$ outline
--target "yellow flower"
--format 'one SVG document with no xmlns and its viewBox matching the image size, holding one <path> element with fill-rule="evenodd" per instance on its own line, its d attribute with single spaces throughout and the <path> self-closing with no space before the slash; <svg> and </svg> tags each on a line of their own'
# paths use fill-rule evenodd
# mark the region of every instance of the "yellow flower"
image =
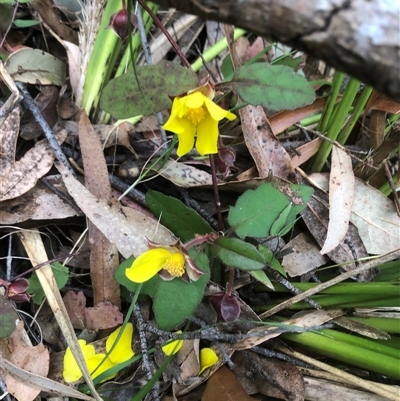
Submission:
<svg viewBox="0 0 400 401">
<path fill-rule="evenodd" d="M 105 360 L 107 354 L 101 353 L 95 353 L 95 347 L 91 344 L 86 344 L 85 340 L 78 340 L 80 346 L 87 366 L 93 380 L 95 378 L 109 369 L 131 358 L 134 354 L 131 347 L 133 328 L 132 323 L 128 323 L 125 328 L 118 342 L 111 353 Z M 64 364 L 63 375 L 64 379 L 68 384 L 76 381 L 82 377 L 82 373 L 69 347 L 66 350 L 64 357 Z M 106 350 L 109 352 L 117 337 L 121 327 L 112 332 L 106 342 Z M 105 379 L 108 380 L 116 376 L 116 372 Z"/>
<path fill-rule="evenodd" d="M 164 353 L 168 356 L 176 354 L 182 347 L 183 343 L 184 340 L 180 339 L 182 340 L 175 340 L 167 342 L 166 344 L 162 346 L 162 349 Z M 179 330 L 175 333 L 180 334 L 183 332 Z"/>
<path fill-rule="evenodd" d="M 179 246 L 179 241 L 175 246 L 153 247 L 158 245 L 149 241 L 149 246 L 153 248 L 145 252 L 137 257 L 129 268 L 126 269 L 125 274 L 130 280 L 136 283 L 142 283 L 149 280 L 158 273 L 163 280 L 171 280 L 177 277 L 181 277 L 184 281 L 195 281 L 204 273 L 196 267 L 194 262 L 187 253 L 185 249 Z"/>
<path fill-rule="evenodd" d="M 109 355 L 109 359 L 115 364 L 123 363 L 133 357 L 135 355 L 132 349 L 133 323 L 127 323 L 124 330 L 117 343 L 112 351 Z M 122 326 L 111 333 L 106 342 L 106 348 L 108 354 L 115 342 L 120 331 Z"/>
<path fill-rule="evenodd" d="M 233 121 L 236 117 L 234 114 L 222 108 L 212 101 L 215 95 L 209 83 L 193 90 L 189 92 L 184 96 L 179 96 L 174 98 L 170 117 L 163 127 L 164 129 L 175 133 L 178 137 L 179 143 L 177 153 L 178 156 L 182 156 L 191 151 L 194 145 L 196 135 L 197 135 L 196 148 L 200 155 L 213 154 L 217 153 L 218 135 L 218 122 L 225 118 Z"/>
<path fill-rule="evenodd" d="M 205 370 L 210 367 L 214 365 L 218 361 L 218 357 L 214 351 L 210 348 L 202 348 L 200 352 L 200 367 L 199 376 Z"/>
<path fill-rule="evenodd" d="M 68 383 L 74 382 L 78 380 L 82 377 L 82 373 L 71 351 L 70 347 L 68 347 L 65 353 L 64 358 L 64 363 L 63 376 L 64 380 Z M 79 344 L 85 359 L 85 361 L 94 355 L 95 355 L 95 350 L 94 346 L 90 344 L 86 344 L 85 340 L 80 339 L 78 342 Z"/>
</svg>

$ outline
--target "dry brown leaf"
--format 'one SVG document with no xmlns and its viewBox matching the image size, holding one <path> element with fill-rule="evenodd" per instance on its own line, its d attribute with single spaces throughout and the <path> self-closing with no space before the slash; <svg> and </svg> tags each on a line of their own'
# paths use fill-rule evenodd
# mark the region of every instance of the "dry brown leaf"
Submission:
<svg viewBox="0 0 400 401">
<path fill-rule="evenodd" d="M 269 118 L 269 120 L 272 130 L 275 134 L 279 134 L 294 124 L 299 122 L 306 117 L 318 111 L 322 110 L 325 105 L 327 97 L 317 98 L 312 104 L 293 110 L 285 110 L 275 114 Z"/>
<path fill-rule="evenodd" d="M 69 291 L 64 295 L 63 300 L 72 324 L 75 329 L 101 330 L 115 327 L 123 322 L 123 316 L 117 307 L 107 302 L 101 302 L 92 307 L 86 307 L 86 298 L 81 291 L 77 293 Z"/>
<path fill-rule="evenodd" d="M 211 376 L 207 382 L 206 388 L 202 397 L 200 401 L 254 401 L 255 399 L 247 394 L 232 371 L 228 367 L 223 366 L 216 372 Z"/>
<path fill-rule="evenodd" d="M 294 169 L 298 167 L 307 161 L 314 155 L 317 153 L 323 141 L 322 138 L 316 138 L 310 142 L 307 143 L 296 148 L 296 152 L 292 158 L 291 160 L 292 166 Z"/>
<path fill-rule="evenodd" d="M 24 194 L 12 199 L 1 202 L 0 213 L 0 224 L 7 225 L 11 225 L 30 220 L 45 220 L 64 219 L 70 217 L 81 215 L 81 211 L 73 207 L 41 182 L 39 181 L 36 186 Z M 65 187 L 61 179 L 60 174 L 56 176 L 47 176 L 46 181 L 52 186 L 66 196 L 69 196 Z M 72 198 L 70 198 L 72 203 Z"/>
<path fill-rule="evenodd" d="M 57 107 L 59 98 L 60 88 L 53 85 L 41 85 L 39 93 L 34 100 L 40 111 L 43 117 L 51 128 L 56 124 L 58 117 Z M 43 132 L 40 126 L 34 118 L 30 110 L 26 110 L 21 117 L 21 131 L 20 136 L 26 140 L 30 140 L 38 138 Z"/>
<path fill-rule="evenodd" d="M 356 178 L 355 185 L 354 201 L 350 220 L 358 229 L 359 236 L 360 236 L 367 252 L 371 254 L 382 254 L 391 252 L 399 248 L 400 240 L 400 219 L 397 214 L 394 202 L 384 195 L 378 190 L 368 185 L 362 180 Z M 316 182 L 323 189 L 327 188 L 328 178 L 326 174 L 313 174 L 309 177 Z"/>
<path fill-rule="evenodd" d="M 47 376 L 49 369 L 49 353 L 45 346 L 41 343 L 34 347 L 27 345 L 24 339 L 24 326 L 23 322 L 19 321 L 15 330 L 12 335 L 4 339 L 0 339 L 0 354 L 13 364 L 27 371 L 43 376 Z M 40 393 L 40 389 L 35 388 L 28 386 L 21 381 L 14 378 L 7 374 L 3 378 L 7 387 L 7 391 L 19 401 L 30 401 L 35 399 Z"/>
<path fill-rule="evenodd" d="M 353 202 L 354 197 L 355 179 L 352 168 L 352 162 L 350 157 L 347 153 L 335 146 L 332 149 L 332 160 L 329 185 L 329 222 L 327 232 L 327 236 L 320 252 L 323 255 L 331 251 L 338 246 L 340 242 L 344 239 L 348 229 Z"/>
<path fill-rule="evenodd" d="M 88 235 L 90 250 L 90 272 L 93 289 L 94 304 L 97 305 L 103 301 L 107 301 L 114 305 L 120 307 L 120 287 L 118 282 L 114 279 L 114 274 L 119 264 L 119 259 L 117 249 L 91 221 L 89 221 L 88 228 Z M 108 172 L 102 146 L 98 137 L 87 116 L 85 111 L 82 110 L 79 123 L 79 137 L 85 174 L 85 186 L 93 195 L 110 205 L 111 202 L 111 187 L 108 176 Z"/>
<path fill-rule="evenodd" d="M 110 206 L 90 193 L 77 179 L 70 175 L 64 166 L 58 165 L 57 167 L 61 173 L 65 184 L 70 194 L 85 214 L 103 233 L 107 238 L 117 246 L 119 252 L 126 258 L 133 256 L 137 257 L 148 249 L 148 245 L 147 238 L 155 242 L 166 245 L 171 245 L 176 243 L 176 239 L 170 231 L 153 219 L 138 211 L 122 206 L 117 202 Z"/>
<path fill-rule="evenodd" d="M 289 401 L 304 401 L 305 388 L 303 378 L 296 366 L 290 363 L 273 358 L 268 358 L 260 356 L 253 352 L 247 351 L 241 351 L 235 353 L 232 359 L 235 365 L 235 372 L 236 376 L 248 394 L 260 393 L 267 396 L 282 399 Z"/>
<path fill-rule="evenodd" d="M 329 214 L 328 195 L 318 188 L 314 188 L 314 192 L 308 203 L 307 208 L 302 212 L 302 217 L 308 228 L 318 244 L 322 247 L 325 241 L 329 219 Z M 355 224 L 350 223 L 347 231 L 345 240 L 340 242 L 337 247 L 326 255 L 335 262 L 341 264 L 341 268 L 346 271 L 353 270 L 356 266 L 354 260 L 369 256 Z M 356 279 L 363 281 L 367 281 L 371 280 L 373 276 L 372 272 L 368 271 L 363 273 Z"/>
<path fill-rule="evenodd" d="M 36 143 L 34 147 L 29 150 L 25 154 L 19 161 L 15 161 L 15 150 L 19 129 L 20 118 L 19 113 L 19 108 L 15 108 L 8 117 L 0 128 L 0 201 L 15 198 L 27 192 L 35 186 L 38 180 L 50 170 L 54 161 L 54 154 L 48 143 L 46 138 Z M 62 143 L 66 134 L 57 136 L 58 142 Z"/>
<path fill-rule="evenodd" d="M 275 136 L 265 113 L 261 106 L 255 106 L 249 105 L 239 110 L 241 121 L 242 129 L 245 141 L 250 153 L 254 160 L 260 177 L 267 177 L 271 171 L 274 176 L 287 179 L 289 174 L 293 173 L 290 157 L 286 151 L 281 145 L 279 141 Z"/>
<path fill-rule="evenodd" d="M 288 254 L 284 256 L 281 264 L 284 269 L 289 275 L 291 278 L 305 274 L 326 263 L 329 260 L 319 252 L 319 248 L 313 240 L 305 233 L 301 233 L 286 244 L 282 250 L 291 249 L 292 251 Z"/>
</svg>

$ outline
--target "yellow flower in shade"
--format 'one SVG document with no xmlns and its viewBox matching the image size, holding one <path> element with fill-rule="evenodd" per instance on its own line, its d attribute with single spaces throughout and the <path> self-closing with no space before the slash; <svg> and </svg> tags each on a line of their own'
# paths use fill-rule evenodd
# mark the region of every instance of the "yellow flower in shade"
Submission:
<svg viewBox="0 0 400 401">
<path fill-rule="evenodd" d="M 174 246 L 167 246 L 161 247 L 153 242 L 149 241 L 149 245 L 150 249 L 137 257 L 129 268 L 126 269 L 125 274 L 130 280 L 136 283 L 142 283 L 150 279 L 158 273 L 164 280 L 171 280 L 177 277 L 181 277 L 184 281 L 195 281 L 204 273 L 199 270 L 184 248 L 180 246 L 179 242 Z"/>
<path fill-rule="evenodd" d="M 199 375 L 203 373 L 206 369 L 214 365 L 218 361 L 218 357 L 214 351 L 210 348 L 204 348 L 200 350 L 200 368 Z"/>
<path fill-rule="evenodd" d="M 82 377 L 82 373 L 71 351 L 70 346 L 66 350 L 64 357 L 64 363 L 63 376 L 64 380 L 68 383 L 74 382 L 78 380 Z M 78 341 L 86 362 L 90 357 L 95 356 L 95 350 L 94 346 L 90 344 L 86 344 L 85 340 L 80 339 Z"/>
<path fill-rule="evenodd" d="M 167 342 L 166 344 L 162 346 L 162 349 L 164 353 L 168 356 L 176 354 L 182 347 L 183 343 L 184 340 L 180 339 L 182 340 L 175 340 Z M 183 332 L 179 330 L 175 333 L 180 334 Z"/>
<path fill-rule="evenodd" d="M 128 360 L 132 358 L 135 355 L 132 349 L 133 323 L 127 323 L 124 330 L 121 335 L 112 351 L 109 355 L 109 359 L 115 364 L 119 364 Z M 106 347 L 107 353 L 110 351 L 116 340 L 121 330 L 122 326 L 111 333 L 106 342 Z"/>
<path fill-rule="evenodd" d="M 133 331 L 133 327 L 132 323 L 128 323 L 125 328 L 114 349 L 106 359 L 106 354 L 102 353 L 95 353 L 95 347 L 91 344 L 86 344 L 86 341 L 82 339 L 78 340 L 80 346 L 87 366 L 93 380 L 95 378 L 109 369 L 132 358 L 134 354 L 131 347 Z M 69 347 L 66 350 L 64 357 L 64 364 L 63 375 L 64 379 L 68 384 L 76 381 L 82 377 L 82 373 Z M 112 332 L 106 342 L 106 349 L 108 353 L 111 349 L 112 345 L 114 344 L 121 329 L 121 326 Z M 104 379 L 108 380 L 116 376 L 116 373 Z"/>
<path fill-rule="evenodd" d="M 194 146 L 195 138 L 197 135 L 196 148 L 200 155 L 213 154 L 218 153 L 218 122 L 225 118 L 233 121 L 236 117 L 234 114 L 222 108 L 212 101 L 215 94 L 209 83 L 195 89 L 182 96 L 175 97 L 173 101 L 170 117 L 163 127 L 164 129 L 175 133 L 178 137 L 179 143 L 177 153 L 178 156 L 182 156 L 191 151 Z"/>
</svg>

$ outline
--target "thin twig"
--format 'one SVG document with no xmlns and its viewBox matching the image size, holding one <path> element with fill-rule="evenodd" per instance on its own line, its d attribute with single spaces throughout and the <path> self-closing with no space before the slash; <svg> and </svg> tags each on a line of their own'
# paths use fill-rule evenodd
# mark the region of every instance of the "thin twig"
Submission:
<svg viewBox="0 0 400 401">
<path fill-rule="evenodd" d="M 153 375 L 148 353 L 148 350 L 145 330 L 148 325 L 144 323 L 144 321 L 138 304 L 135 304 L 134 309 L 134 315 L 139 336 L 140 340 L 140 346 L 142 354 L 143 367 L 148 381 L 152 380 L 152 375 Z M 151 390 L 153 397 L 153 401 L 159 400 L 159 394 L 157 382 Z"/>
<path fill-rule="evenodd" d="M 56 139 L 53 132 L 29 93 L 22 82 L 16 82 L 16 84 L 23 97 L 23 101 L 26 106 L 31 112 L 35 120 L 41 128 L 49 143 L 49 144 L 53 151 L 57 160 L 61 163 L 67 168 L 69 173 L 75 176 L 74 170 L 72 168 L 68 160 L 62 151 L 61 148 Z"/>
</svg>

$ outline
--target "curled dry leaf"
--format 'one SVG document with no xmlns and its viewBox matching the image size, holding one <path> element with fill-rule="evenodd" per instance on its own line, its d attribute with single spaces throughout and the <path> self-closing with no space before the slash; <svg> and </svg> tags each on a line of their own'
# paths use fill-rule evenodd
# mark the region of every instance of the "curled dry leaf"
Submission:
<svg viewBox="0 0 400 401">
<path fill-rule="evenodd" d="M 37 142 L 34 147 L 27 152 L 19 161 L 15 161 L 15 150 L 19 127 L 20 120 L 19 109 L 15 108 L 8 117 L 0 128 L 0 201 L 15 198 L 27 192 L 35 186 L 38 180 L 50 170 L 54 161 L 54 154 L 46 139 Z M 57 135 L 58 142 L 62 143 L 66 135 Z"/>
<path fill-rule="evenodd" d="M 272 130 L 270 124 L 264 111 L 261 106 L 256 107 L 249 105 L 239 110 L 244 138 L 249 151 L 253 158 L 257 167 L 260 177 L 266 177 L 272 172 L 273 176 L 287 179 L 290 173 L 293 173 L 290 157 L 282 146 Z"/>
<path fill-rule="evenodd" d="M 382 254 L 391 252 L 399 248 L 400 240 L 400 219 L 397 214 L 394 202 L 377 190 L 356 177 L 354 199 L 350 220 L 358 229 L 359 235 L 368 253 L 373 254 Z M 313 174 L 309 177 L 318 184 L 322 188 L 327 188 L 328 184 L 328 178 L 326 174 Z"/>
<path fill-rule="evenodd" d="M 329 185 L 329 221 L 326 240 L 323 247 L 320 252 L 323 255 L 329 252 L 338 246 L 340 242 L 344 239 L 348 229 L 353 202 L 355 181 L 354 174 L 352 168 L 352 164 L 350 156 L 335 145 L 332 149 L 332 161 Z"/>
<path fill-rule="evenodd" d="M 43 376 L 47 376 L 49 369 L 49 353 L 45 346 L 41 343 L 34 347 L 27 345 L 23 339 L 24 323 L 19 321 L 17 325 L 17 328 L 11 336 L 4 339 L 0 339 L 0 353 L 2 356 L 13 364 L 27 371 Z M 34 388 L 27 385 L 6 374 L 3 377 L 7 387 L 7 391 L 19 401 L 30 401 L 35 399 L 40 393 L 40 389 Z"/>
<path fill-rule="evenodd" d="M 30 220 L 53 220 L 64 219 L 69 217 L 78 216 L 82 214 L 79 209 L 72 207 L 73 200 L 69 203 L 59 196 L 40 181 L 32 189 L 16 198 L 3 201 L 0 208 L 0 224 L 7 225 L 11 225 Z M 62 193 L 67 197 L 69 197 L 68 193 L 59 175 L 55 176 L 46 176 L 47 183 Z"/>
</svg>

